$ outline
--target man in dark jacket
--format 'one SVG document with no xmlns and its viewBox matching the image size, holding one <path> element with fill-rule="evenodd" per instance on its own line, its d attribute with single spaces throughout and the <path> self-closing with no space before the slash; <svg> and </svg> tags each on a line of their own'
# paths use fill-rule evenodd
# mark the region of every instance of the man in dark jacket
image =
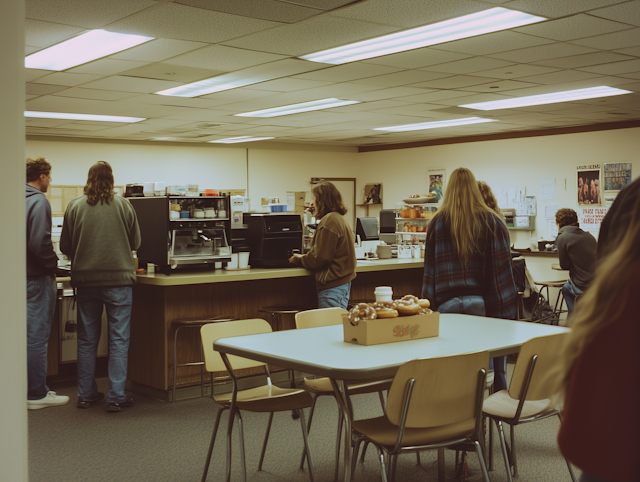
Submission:
<svg viewBox="0 0 640 482">
<path fill-rule="evenodd" d="M 560 268 L 570 271 L 570 277 L 562 289 L 569 313 L 573 311 L 576 296 L 583 294 L 592 280 L 596 265 L 597 241 L 591 234 L 580 229 L 576 212 L 572 209 L 563 208 L 556 211 L 556 223 L 559 229 L 559 234 L 556 241 L 558 249 Z"/>
<path fill-rule="evenodd" d="M 26 167 L 26 207 L 27 251 L 27 344 L 28 366 L 28 410 L 34 410 L 69 403 L 69 397 L 57 395 L 54 391 L 50 391 L 46 384 L 47 356 L 48 340 L 50 335 L 56 300 L 56 286 L 55 275 L 58 258 L 54 251 L 51 238 L 51 230 L 52 222 L 50 205 L 43 193 L 47 191 L 51 181 L 51 165 L 42 157 L 27 158 Z"/>
</svg>

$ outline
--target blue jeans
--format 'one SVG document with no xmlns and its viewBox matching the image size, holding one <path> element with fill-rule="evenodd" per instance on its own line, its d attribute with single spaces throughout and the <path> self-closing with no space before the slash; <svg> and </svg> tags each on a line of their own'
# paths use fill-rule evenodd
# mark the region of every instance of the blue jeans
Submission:
<svg viewBox="0 0 640 482">
<path fill-rule="evenodd" d="M 484 299 L 480 296 L 472 295 L 453 298 L 441 304 L 438 308 L 439 313 L 459 313 L 473 315 L 486 316 Z M 490 360 L 489 369 L 494 369 L 494 387 L 496 392 L 507 389 L 506 372 L 506 356 L 493 358 Z"/>
<path fill-rule="evenodd" d="M 47 395 L 49 388 L 46 384 L 47 358 L 48 341 L 50 336 L 56 301 L 56 285 L 55 276 L 51 275 L 27 280 L 27 342 L 28 400 L 35 400 L 42 399 Z"/>
<path fill-rule="evenodd" d="M 574 304 L 576 296 L 584 294 L 584 292 L 575 286 L 574 282 L 570 279 L 563 285 L 562 290 L 567 306 L 568 312 L 572 313 L 574 309 Z"/>
<path fill-rule="evenodd" d="M 318 308 L 324 308 L 339 307 L 346 310 L 348 306 L 348 302 L 350 294 L 351 281 L 339 286 L 318 291 Z"/>
<path fill-rule="evenodd" d="M 78 341 L 77 345 L 78 391 L 78 399 L 82 401 L 95 397 L 97 393 L 97 386 L 95 380 L 96 359 L 98 345 L 101 333 L 103 306 L 106 307 L 109 329 L 109 360 L 108 364 L 109 384 L 109 390 L 107 396 L 107 403 L 122 403 L 127 400 L 124 391 L 127 375 L 128 353 L 130 337 L 130 322 L 132 306 L 132 286 L 106 286 L 104 287 L 81 287 L 77 288 L 78 312 Z"/>
</svg>

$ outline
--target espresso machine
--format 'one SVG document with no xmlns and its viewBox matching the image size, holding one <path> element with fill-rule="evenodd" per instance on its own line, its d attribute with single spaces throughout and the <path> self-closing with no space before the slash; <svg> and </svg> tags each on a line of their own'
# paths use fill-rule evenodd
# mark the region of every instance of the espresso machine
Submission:
<svg viewBox="0 0 640 482">
<path fill-rule="evenodd" d="M 137 252 L 141 268 L 150 263 L 155 264 L 159 272 L 168 275 L 177 270 L 192 269 L 212 269 L 226 265 L 231 259 L 229 205 L 229 198 L 225 196 L 201 196 L 195 197 L 173 196 L 134 198 L 129 199 L 136 212 L 141 232 L 142 243 Z"/>
<path fill-rule="evenodd" d="M 250 250 L 250 258 L 249 262 L 252 267 L 274 268 L 279 267 L 294 267 L 288 261 L 294 251 L 301 252 L 302 246 L 302 223 L 300 214 L 272 213 L 244 213 L 244 222 L 247 226 L 247 238 Z"/>
</svg>

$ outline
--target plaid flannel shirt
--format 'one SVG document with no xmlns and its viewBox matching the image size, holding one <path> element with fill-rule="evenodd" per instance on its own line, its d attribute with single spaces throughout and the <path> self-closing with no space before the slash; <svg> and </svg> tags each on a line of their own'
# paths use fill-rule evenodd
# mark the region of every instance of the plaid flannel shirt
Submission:
<svg viewBox="0 0 640 482">
<path fill-rule="evenodd" d="M 457 296 L 478 295 L 484 297 L 486 316 L 507 319 L 516 319 L 517 291 L 513 275 L 509 241 L 509 235 L 506 225 L 493 213 L 489 218 L 489 225 L 485 227 L 481 235 L 477 240 L 478 251 L 471 256 L 465 269 L 457 256 L 448 219 L 442 215 L 436 215 L 429 225 L 426 240 L 425 258 L 422 296 L 430 300 L 434 311 L 443 303 Z"/>
</svg>

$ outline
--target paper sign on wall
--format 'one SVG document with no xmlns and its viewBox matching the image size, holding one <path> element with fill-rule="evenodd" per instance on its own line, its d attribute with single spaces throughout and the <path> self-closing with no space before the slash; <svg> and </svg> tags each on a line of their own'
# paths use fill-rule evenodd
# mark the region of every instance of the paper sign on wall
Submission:
<svg viewBox="0 0 640 482">
<path fill-rule="evenodd" d="M 599 230 L 601 223 L 605 216 L 607 211 L 607 207 L 593 207 L 591 208 L 582 208 L 578 210 L 580 228 L 584 230 L 590 231 Z"/>
<path fill-rule="evenodd" d="M 551 200 L 555 199 L 556 194 L 555 193 L 555 178 L 546 178 L 540 180 L 540 194 L 539 198 L 542 200 Z"/>
</svg>

